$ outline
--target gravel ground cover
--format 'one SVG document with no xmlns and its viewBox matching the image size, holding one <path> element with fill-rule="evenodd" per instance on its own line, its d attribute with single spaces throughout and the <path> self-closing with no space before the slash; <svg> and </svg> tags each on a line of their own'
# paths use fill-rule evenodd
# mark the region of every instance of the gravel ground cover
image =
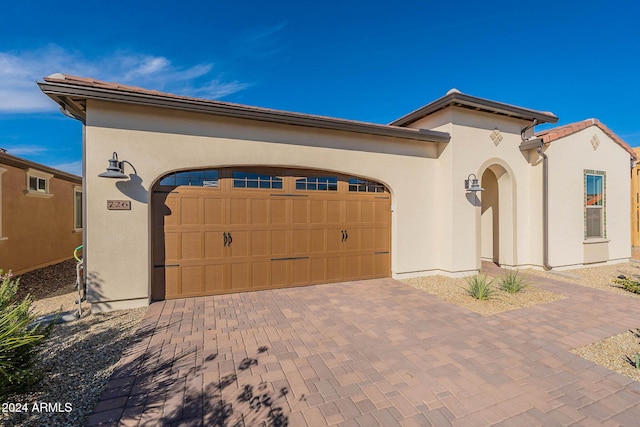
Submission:
<svg viewBox="0 0 640 427">
<path fill-rule="evenodd" d="M 640 381 L 640 369 L 635 369 L 635 355 L 640 353 L 640 329 L 636 328 L 628 331 L 582 347 L 571 350 L 574 354 L 626 376 L 636 381 Z"/>
<path fill-rule="evenodd" d="M 450 278 L 442 276 L 428 276 L 402 280 L 406 284 L 436 296 L 441 299 L 485 316 L 558 300 L 565 297 L 558 294 L 541 289 L 531 285 L 517 293 L 511 294 L 498 289 L 498 280 L 494 281 L 493 286 L 495 292 L 492 298 L 484 301 L 480 301 L 468 295 L 465 290 L 467 284 L 465 278 Z M 530 283 L 530 279 L 524 278 Z"/>
<path fill-rule="evenodd" d="M 119 311 L 103 314 L 92 314 L 88 312 L 89 304 L 82 306 L 85 311 L 81 319 L 56 326 L 49 340 L 45 342 L 40 350 L 40 361 L 37 368 L 42 372 L 42 380 L 27 393 L 10 397 L 5 403 L 12 404 L 14 411 L 0 412 L 0 426 L 79 426 L 84 425 L 124 351 L 133 342 L 135 330 L 146 312 L 146 308 Z M 77 295 L 75 287 L 75 262 L 66 262 L 30 273 L 21 277 L 20 286 L 28 284 L 22 295 L 35 290 L 34 294 L 39 296 L 32 306 L 39 315 L 77 309 L 75 302 Z M 62 411 L 34 411 L 34 403 L 37 409 L 41 403 L 59 404 Z M 15 412 L 18 403 L 21 409 L 27 408 L 27 412 Z"/>
<path fill-rule="evenodd" d="M 640 280 L 640 263 L 636 262 L 627 262 L 579 269 L 565 270 L 556 272 L 552 272 L 533 270 L 527 270 L 526 273 L 532 276 L 537 276 L 548 277 L 557 280 L 561 280 L 580 285 L 603 290 L 635 298 L 640 298 L 640 295 L 633 294 L 618 287 L 611 281 L 621 274 L 636 280 Z"/>
</svg>

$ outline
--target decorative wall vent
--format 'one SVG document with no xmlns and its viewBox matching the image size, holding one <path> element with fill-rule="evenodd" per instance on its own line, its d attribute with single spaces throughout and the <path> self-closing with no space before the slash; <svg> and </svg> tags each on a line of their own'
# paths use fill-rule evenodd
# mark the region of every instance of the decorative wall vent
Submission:
<svg viewBox="0 0 640 427">
<path fill-rule="evenodd" d="M 592 144 L 594 150 L 596 150 L 598 147 L 600 143 L 598 136 L 595 134 L 594 134 L 591 140 L 591 144 Z"/>
<path fill-rule="evenodd" d="M 503 139 L 503 137 L 500 131 L 496 128 L 491 132 L 490 137 L 496 146 L 498 146 Z"/>
</svg>

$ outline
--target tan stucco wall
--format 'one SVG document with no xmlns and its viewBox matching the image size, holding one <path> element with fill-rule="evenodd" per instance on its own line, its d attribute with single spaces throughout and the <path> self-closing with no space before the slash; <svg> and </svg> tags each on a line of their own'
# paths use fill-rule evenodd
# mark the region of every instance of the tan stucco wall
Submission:
<svg viewBox="0 0 640 427">
<path fill-rule="evenodd" d="M 632 246 L 636 247 L 640 246 L 640 163 L 637 161 L 631 172 L 631 201 L 630 199 L 631 228 Z M 640 148 L 637 147 L 633 149 L 637 156 L 640 158 Z"/>
<path fill-rule="evenodd" d="M 628 213 L 630 209 L 629 197 L 630 191 L 630 155 L 594 125 L 581 131 L 552 142 L 546 151 L 549 161 L 550 246 L 549 259 L 551 266 L 560 267 L 579 265 L 594 261 L 585 257 L 584 250 L 591 251 L 590 247 L 585 248 L 586 243 L 584 237 L 584 170 L 604 171 L 606 175 L 606 235 L 608 254 L 608 261 L 624 260 L 630 257 L 630 219 Z M 590 142 L 595 134 L 600 143 L 595 150 Z M 602 253 L 603 247 L 594 248 L 595 252 Z"/>
<path fill-rule="evenodd" d="M 477 194 L 476 199 L 464 191 L 464 181 L 472 172 L 480 179 L 486 169 L 490 168 L 500 176 L 500 264 L 507 266 L 540 266 L 542 262 L 541 236 L 542 226 L 540 203 L 532 204 L 531 198 L 541 198 L 541 164 L 535 159 L 531 162 L 530 153 L 519 151 L 521 129 L 528 125 L 527 121 L 453 107 L 417 121 L 411 127 L 448 131 L 451 135 L 451 143 L 445 147 L 439 159 L 440 179 L 442 183 L 439 200 L 443 201 L 440 216 L 442 225 L 439 237 L 441 243 L 446 249 L 442 254 L 442 270 L 462 273 L 471 273 L 479 269 L 483 244 L 482 240 L 481 193 Z M 496 128 L 501 132 L 502 140 L 497 146 L 489 136 Z"/>
<path fill-rule="evenodd" d="M 11 269 L 15 274 L 19 274 L 68 259 L 72 257 L 74 248 L 82 243 L 82 233 L 74 231 L 74 190 L 79 184 L 53 177 L 49 181 L 51 197 L 30 196 L 25 194 L 27 185 L 26 170 L 8 165 L 0 165 L 6 171 L 0 177 L 2 185 L 2 221 L 0 247 L 0 268 L 7 270 Z"/>
<path fill-rule="evenodd" d="M 450 144 L 423 143 L 392 138 L 228 118 L 149 107 L 115 104 L 89 100 L 85 139 L 85 179 L 86 209 L 85 246 L 86 272 L 90 289 L 89 299 L 97 311 L 141 305 L 148 303 L 150 285 L 149 190 L 157 179 L 169 172 L 183 169 L 254 165 L 319 169 L 367 177 L 385 183 L 392 192 L 392 276 L 398 278 L 434 274 L 463 275 L 474 274 L 480 267 L 483 239 L 480 193 L 477 200 L 464 190 L 464 181 L 471 172 L 480 178 L 488 168 L 496 175 L 499 192 L 500 221 L 498 225 L 499 261 L 504 266 L 541 268 L 543 261 L 542 159 L 534 150 L 520 151 L 521 129 L 528 125 L 527 121 L 454 107 L 433 114 L 411 125 L 451 133 Z M 628 242 L 629 208 L 628 154 L 600 133 L 602 144 L 595 154 L 590 145 L 591 132 L 586 140 L 581 137 L 556 141 L 549 148 L 552 222 L 551 265 L 564 266 L 584 263 L 583 226 L 583 169 L 607 170 L 607 195 L 608 253 L 611 261 L 629 256 L 629 244 L 623 245 L 625 229 Z M 125 182 L 96 177 L 104 170 L 113 151 L 136 167 L 137 175 Z M 132 200 L 132 211 L 107 211 L 106 202 L 111 199 Z M 495 128 L 500 131 L 502 139 L 497 146 L 490 137 Z M 128 174 L 133 170 L 127 165 L 125 169 Z"/>
<path fill-rule="evenodd" d="M 386 184 L 392 192 L 392 271 L 394 275 L 415 274 L 439 268 L 439 260 L 432 255 L 440 253 L 439 242 L 433 236 L 439 226 L 438 203 L 431 193 L 441 180 L 435 159 L 438 149 L 437 144 L 341 132 L 219 118 L 205 115 L 136 106 L 127 106 L 89 101 L 85 132 L 86 174 L 85 180 L 87 213 L 85 246 L 86 252 L 86 271 L 91 289 L 89 299 L 95 301 L 127 300 L 142 304 L 148 299 L 150 280 L 149 219 L 148 190 L 158 178 L 170 171 L 193 168 L 249 165 L 293 166 L 303 168 L 331 170 L 375 179 Z M 117 151 L 121 160 L 127 160 L 134 165 L 142 181 L 117 181 L 96 177 L 104 170 L 113 151 Z M 111 199 L 132 199 L 132 211 L 107 211 L 105 202 Z M 106 303 L 103 308 L 112 309 L 116 304 Z M 132 173 L 128 164 L 125 172 Z"/>
</svg>

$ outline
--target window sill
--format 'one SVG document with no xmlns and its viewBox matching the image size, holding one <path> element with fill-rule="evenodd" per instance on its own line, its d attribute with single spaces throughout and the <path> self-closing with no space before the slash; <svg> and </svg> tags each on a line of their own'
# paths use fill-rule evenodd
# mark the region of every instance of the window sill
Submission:
<svg viewBox="0 0 640 427">
<path fill-rule="evenodd" d="M 589 244 L 593 244 L 606 243 L 610 242 L 610 240 L 605 238 L 590 238 L 583 241 L 583 244 L 587 245 Z"/>
<path fill-rule="evenodd" d="M 73 234 L 75 234 L 82 233 L 83 229 L 81 228 L 79 229 L 75 229 L 73 230 Z"/>
<path fill-rule="evenodd" d="M 27 190 L 26 189 L 25 193 L 26 196 L 31 197 L 50 198 L 53 197 L 53 194 Z"/>
<path fill-rule="evenodd" d="M 0 243 L 5 241 L 8 240 L 8 237 L 0 237 Z"/>
</svg>

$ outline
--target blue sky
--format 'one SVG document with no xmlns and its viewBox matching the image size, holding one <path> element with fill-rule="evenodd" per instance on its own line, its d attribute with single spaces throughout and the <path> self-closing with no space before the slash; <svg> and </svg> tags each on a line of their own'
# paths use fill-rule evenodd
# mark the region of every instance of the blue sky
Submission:
<svg viewBox="0 0 640 427">
<path fill-rule="evenodd" d="M 0 20 L 0 147 L 16 155 L 74 173 L 80 173 L 81 145 L 81 124 L 60 114 L 55 104 L 41 93 L 34 82 L 51 73 L 60 72 L 181 94 L 272 108 L 380 123 L 389 122 L 441 96 L 454 87 L 465 93 L 534 109 L 554 112 L 564 124 L 596 116 L 632 146 L 640 146 L 640 4 L 635 1 L 460 1 L 456 2 L 406 1 L 385 2 L 367 1 L 280 2 L 206 1 L 93 1 L 58 3 L 24 0 L 3 4 Z"/>
</svg>

